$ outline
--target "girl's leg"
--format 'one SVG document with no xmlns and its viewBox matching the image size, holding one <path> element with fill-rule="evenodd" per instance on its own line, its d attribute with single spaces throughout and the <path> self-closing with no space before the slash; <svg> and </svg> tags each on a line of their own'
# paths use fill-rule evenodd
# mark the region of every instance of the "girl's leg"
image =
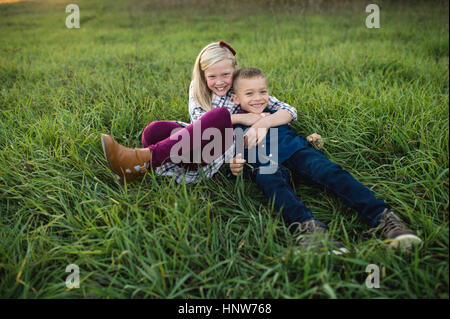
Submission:
<svg viewBox="0 0 450 319">
<path fill-rule="evenodd" d="M 148 148 L 150 145 L 155 144 L 169 137 L 174 130 L 178 129 L 182 129 L 184 126 L 175 122 L 167 121 L 153 121 L 147 125 L 143 132 L 142 137 L 142 144 L 144 148 Z"/>
<path fill-rule="evenodd" d="M 180 129 L 175 125 L 169 125 L 166 123 L 159 124 L 165 128 L 159 136 L 153 140 L 158 140 L 158 137 L 167 135 L 168 129 L 178 129 L 176 132 L 154 144 L 150 144 L 152 140 L 148 131 L 154 131 L 151 127 L 143 133 L 143 141 L 149 141 L 149 148 L 152 154 L 151 167 L 156 168 L 166 161 L 170 161 L 176 163 L 183 163 L 193 169 L 197 168 L 199 164 L 203 166 L 208 164 L 224 154 L 227 149 L 232 146 L 233 138 L 233 132 L 231 118 L 229 111 L 225 108 L 216 108 L 207 112 L 198 120 L 186 127 Z"/>
<path fill-rule="evenodd" d="M 329 191 L 340 197 L 347 205 L 353 208 L 372 226 L 377 226 L 382 212 L 389 206 L 383 201 L 378 199 L 374 196 L 373 192 L 359 182 L 349 173 L 337 164 L 332 162 L 321 152 L 311 147 L 307 147 L 298 151 L 286 162 L 286 166 L 297 171 L 297 172 L 322 186 L 325 190 Z"/>
<path fill-rule="evenodd" d="M 152 168 L 158 167 L 165 161 L 171 161 L 175 163 L 185 162 L 187 166 L 196 169 L 199 164 L 206 165 L 224 154 L 233 142 L 233 132 L 230 113 L 226 108 L 216 108 L 204 114 L 198 121 L 184 128 L 179 124 L 164 121 L 147 127 L 142 136 L 143 144 L 148 147 L 131 149 L 118 144 L 110 135 L 102 134 L 101 139 L 104 154 L 111 170 L 117 174 L 119 178 L 124 177 L 128 181 L 132 181 L 137 177 L 144 174 L 150 163 Z M 175 134 L 172 129 L 178 129 Z"/>
</svg>

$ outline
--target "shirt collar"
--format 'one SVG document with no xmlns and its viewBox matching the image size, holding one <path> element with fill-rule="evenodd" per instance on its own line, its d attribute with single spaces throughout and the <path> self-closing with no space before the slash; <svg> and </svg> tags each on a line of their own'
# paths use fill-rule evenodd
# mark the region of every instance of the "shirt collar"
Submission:
<svg viewBox="0 0 450 319">
<path fill-rule="evenodd" d="M 233 89 L 231 88 L 227 93 L 227 94 L 223 96 L 220 96 L 216 95 L 213 91 L 212 96 L 212 102 L 214 102 L 225 99 L 231 98 L 234 93 Z"/>
</svg>

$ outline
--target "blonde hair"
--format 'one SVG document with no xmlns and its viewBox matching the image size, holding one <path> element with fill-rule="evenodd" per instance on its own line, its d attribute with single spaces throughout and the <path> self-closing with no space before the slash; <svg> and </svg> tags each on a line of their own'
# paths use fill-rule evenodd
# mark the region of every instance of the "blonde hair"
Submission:
<svg viewBox="0 0 450 319">
<path fill-rule="evenodd" d="M 237 65 L 235 57 L 227 47 L 220 46 L 220 42 L 215 42 L 210 44 L 209 44 L 203 48 L 197 57 L 194 65 L 192 77 L 193 77 L 193 92 L 192 90 L 193 97 L 200 107 L 206 111 L 211 110 L 212 96 L 212 91 L 208 88 L 205 76 L 204 71 L 214 64 L 225 59 L 230 59 L 235 69 Z"/>
</svg>

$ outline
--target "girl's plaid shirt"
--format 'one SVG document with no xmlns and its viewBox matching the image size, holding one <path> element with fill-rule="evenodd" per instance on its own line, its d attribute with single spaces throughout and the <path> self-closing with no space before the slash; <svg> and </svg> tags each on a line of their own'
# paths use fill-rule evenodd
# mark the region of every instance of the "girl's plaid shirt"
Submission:
<svg viewBox="0 0 450 319">
<path fill-rule="evenodd" d="M 234 144 L 221 156 L 207 166 L 201 167 L 197 170 L 189 170 L 176 164 L 168 162 L 157 168 L 156 167 L 155 173 L 159 175 L 172 176 L 178 184 L 185 178 L 185 183 L 194 183 L 199 181 L 203 177 L 210 178 L 219 170 L 223 163 L 229 163 L 234 156 L 235 144 Z M 226 107 L 231 114 L 237 114 L 240 110 L 239 106 L 235 104 L 232 98 L 233 91 L 231 89 L 226 95 L 220 97 L 213 93 L 212 102 L 212 108 Z M 201 108 L 193 98 L 192 89 L 192 84 L 191 82 L 189 93 L 189 112 L 191 123 L 197 120 L 207 112 Z M 295 108 L 285 103 L 281 102 L 274 97 L 270 96 L 269 99 L 268 108 L 275 111 L 280 110 L 285 110 L 293 116 L 292 122 L 297 119 L 297 112 Z M 184 126 L 188 126 L 189 124 L 182 122 L 174 121 Z"/>
</svg>

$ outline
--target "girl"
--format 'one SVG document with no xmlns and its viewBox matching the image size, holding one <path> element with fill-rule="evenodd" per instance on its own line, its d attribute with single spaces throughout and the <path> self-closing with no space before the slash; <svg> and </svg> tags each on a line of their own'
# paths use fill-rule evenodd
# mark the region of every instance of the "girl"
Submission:
<svg viewBox="0 0 450 319">
<path fill-rule="evenodd" d="M 119 144 L 107 134 L 101 134 L 102 147 L 109 166 L 119 179 L 124 179 L 129 182 L 141 176 L 149 169 L 153 169 L 157 175 L 173 176 L 177 182 L 181 182 L 185 176 L 187 183 L 196 182 L 202 174 L 209 178 L 216 173 L 224 162 L 229 162 L 234 155 L 233 132 L 232 124 L 239 124 L 251 126 L 256 129 L 261 128 L 260 132 L 266 131 L 269 127 L 261 126 L 261 118 L 265 116 L 271 116 L 271 127 L 286 124 L 296 119 L 297 115 L 295 108 L 279 101 L 275 97 L 270 97 L 268 107 L 275 114 L 237 114 L 238 106 L 234 104 L 232 97 L 232 76 L 237 67 L 236 53 L 232 47 L 223 42 L 214 42 L 203 48 L 197 57 L 193 70 L 193 77 L 189 92 L 189 111 L 192 124 L 188 124 L 175 121 L 153 121 L 144 130 L 142 137 L 143 148 L 130 149 Z M 217 155 L 207 159 L 202 158 L 200 162 L 192 160 L 196 153 L 201 155 L 210 142 L 214 142 L 221 146 Z M 246 137 L 251 145 L 257 143 L 264 137 L 264 133 L 257 135 L 258 130 L 249 130 Z M 180 151 L 178 144 L 187 136 L 187 143 L 188 155 Z M 211 129 L 216 129 L 220 134 L 207 137 L 204 133 Z M 196 130 L 202 138 L 194 138 Z M 179 149 L 178 153 L 173 151 Z"/>
<path fill-rule="evenodd" d="M 190 87 L 189 102 L 189 110 L 191 122 L 195 122 L 208 111 L 212 109 L 225 107 L 231 114 L 232 125 L 239 124 L 251 126 L 255 129 L 249 131 L 246 136 L 249 143 L 249 147 L 259 142 L 270 127 L 286 124 L 297 118 L 297 112 L 295 108 L 279 101 L 273 97 L 269 97 L 268 109 L 271 111 L 277 111 L 273 114 L 268 113 L 256 114 L 236 114 L 239 110 L 239 106 L 235 104 L 232 98 L 233 91 L 232 86 L 233 79 L 232 76 L 237 66 L 235 59 L 236 52 L 230 46 L 223 42 L 216 42 L 208 45 L 201 51 L 196 60 L 193 71 L 193 80 Z M 270 116 L 270 126 L 262 125 L 261 117 Z M 258 131 L 264 133 L 257 136 Z"/>
</svg>

